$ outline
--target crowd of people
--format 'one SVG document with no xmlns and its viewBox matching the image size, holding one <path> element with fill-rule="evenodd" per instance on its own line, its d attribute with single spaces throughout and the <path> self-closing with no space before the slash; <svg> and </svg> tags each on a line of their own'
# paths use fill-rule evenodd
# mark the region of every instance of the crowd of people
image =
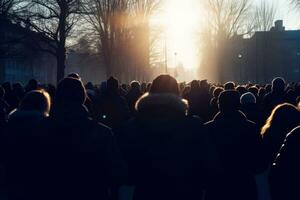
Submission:
<svg viewBox="0 0 300 200">
<path fill-rule="evenodd" d="M 286 83 L 283 78 L 275 78 L 271 84 L 262 85 L 256 84 L 237 85 L 234 81 L 223 84 L 209 83 L 205 80 L 195 80 L 189 83 L 179 83 L 171 75 L 160 75 L 150 83 L 141 83 L 134 81 L 129 84 L 120 84 L 117 79 L 112 77 L 98 85 L 91 83 L 84 85 L 79 75 L 74 72 L 59 82 L 57 86 L 39 84 L 37 80 L 30 80 L 26 86 L 19 83 L 3 83 L 0 90 L 0 199 L 88 199 L 115 200 L 119 199 L 150 200 L 182 199 L 217 200 L 291 200 L 300 199 L 300 160 L 298 156 L 300 149 L 300 83 Z"/>
</svg>

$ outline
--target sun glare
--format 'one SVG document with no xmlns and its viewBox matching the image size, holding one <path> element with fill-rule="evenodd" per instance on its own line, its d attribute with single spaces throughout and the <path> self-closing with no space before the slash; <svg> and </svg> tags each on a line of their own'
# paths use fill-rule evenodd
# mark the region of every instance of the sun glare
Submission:
<svg viewBox="0 0 300 200">
<path fill-rule="evenodd" d="M 197 35 L 196 35 L 199 30 L 200 23 L 199 14 L 200 10 L 199 1 L 195 0 L 165 0 L 163 9 L 163 13 L 159 19 L 161 24 L 163 24 L 165 31 L 165 36 L 167 43 L 168 67 L 173 67 L 181 65 L 186 69 L 192 69 L 198 67 L 199 63 L 198 47 L 197 40 Z"/>
</svg>

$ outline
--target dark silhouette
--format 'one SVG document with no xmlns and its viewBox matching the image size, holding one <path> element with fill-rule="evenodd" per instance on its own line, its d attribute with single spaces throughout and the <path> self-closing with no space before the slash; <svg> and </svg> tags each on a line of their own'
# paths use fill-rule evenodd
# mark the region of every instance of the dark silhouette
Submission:
<svg viewBox="0 0 300 200">
<path fill-rule="evenodd" d="M 135 112 L 135 104 L 136 102 L 142 94 L 140 87 L 140 86 L 139 82 L 135 81 L 132 81 L 130 85 L 130 89 L 127 94 L 126 97 L 128 104 L 130 110 L 133 115 Z"/>
<path fill-rule="evenodd" d="M 22 100 L 19 107 L 10 114 L 8 123 L 5 148 L 6 156 L 5 162 L 6 166 L 6 182 L 8 190 L 9 199 L 34 199 L 36 193 L 39 185 L 42 184 L 40 178 L 44 177 L 44 172 L 40 162 L 44 155 L 42 152 L 41 140 L 44 133 L 39 127 L 39 123 L 49 114 L 50 108 L 50 98 L 47 92 L 41 91 L 33 90 L 28 93 L 25 96 Z"/>
<path fill-rule="evenodd" d="M 286 100 L 285 85 L 286 84 L 284 79 L 279 77 L 280 78 L 275 78 L 272 82 L 272 90 L 265 95 L 263 102 L 264 111 L 265 117 L 269 116 L 271 112 L 276 106 L 280 104 L 285 103 Z M 268 89 L 267 90 L 268 92 Z"/>
<path fill-rule="evenodd" d="M 256 123 L 261 124 L 260 113 L 259 108 L 257 104 L 255 95 L 253 93 L 249 92 L 244 94 L 243 94 L 240 99 L 241 105 L 241 111 L 246 115 L 248 119 Z"/>
<path fill-rule="evenodd" d="M 123 199 L 144 200 L 189 199 L 218 200 L 222 199 L 239 200 L 267 200 L 271 191 L 273 199 L 298 199 L 299 164 L 296 156 L 299 151 L 298 136 L 299 128 L 292 131 L 295 127 L 300 125 L 300 112 L 299 108 L 300 84 L 295 82 L 287 83 L 281 78 L 274 79 L 271 86 L 252 83 L 241 85 L 231 82 L 224 84 L 209 83 L 205 80 L 195 80 L 190 83 L 177 83 L 176 79 L 168 75 L 158 76 L 152 83 L 141 83 L 134 81 L 129 84 L 119 84 L 118 80 L 112 77 L 98 85 L 88 81 L 84 87 L 79 74 L 71 73 L 56 86 L 49 84 L 39 84 L 37 80 L 31 79 L 25 87 L 18 83 L 4 82 L 0 88 L 0 198 L 17 200 L 22 199 L 40 200 L 65 199 L 105 199 L 110 200 Z M 285 141 L 286 136 L 292 130 Z M 275 165 L 271 165 L 275 159 Z"/>
<path fill-rule="evenodd" d="M 128 105 L 124 97 L 122 97 L 119 93 L 119 84 L 118 80 L 112 77 L 107 80 L 106 89 L 98 98 L 96 104 L 98 105 L 96 105 L 98 120 L 108 126 L 114 128 L 119 126 L 127 120 L 128 120 L 130 116 L 130 112 L 128 106 Z"/>
<path fill-rule="evenodd" d="M 18 107 L 19 105 L 19 100 L 15 94 L 13 92 L 11 84 L 8 82 L 6 82 L 2 84 L 3 90 L 4 88 L 5 94 L 4 99 L 9 106 L 9 112 Z"/>
<path fill-rule="evenodd" d="M 300 112 L 298 108 L 293 105 L 285 103 L 285 104 L 278 105 L 272 112 L 268 119 L 267 118 L 266 124 L 262 127 L 261 134 L 263 135 L 263 139 L 268 162 L 269 162 L 270 165 L 274 160 L 287 134 L 288 133 L 294 128 L 300 124 Z"/>
<path fill-rule="evenodd" d="M 211 122 L 208 122 L 205 126 L 208 133 L 213 139 L 215 143 L 220 161 L 221 164 L 224 169 L 224 174 L 220 176 L 218 181 L 209 188 L 207 195 L 208 199 L 244 199 L 255 200 L 257 197 L 256 185 L 254 179 L 254 175 L 262 170 L 263 166 L 261 155 L 262 143 L 258 128 L 253 122 L 249 121 L 243 113 L 239 111 L 240 101 L 238 92 L 232 90 L 228 90 L 221 93 L 219 97 L 219 107 L 220 111 Z"/>
<path fill-rule="evenodd" d="M 205 184 L 208 180 L 212 180 L 212 174 L 216 174 L 217 163 L 213 148 L 208 138 L 204 135 L 201 121 L 196 118 L 187 116 L 188 106 L 187 102 L 179 97 L 179 89 L 176 80 L 172 77 L 168 75 L 161 75 L 153 81 L 150 91 L 141 97 L 136 104 L 136 109 L 137 113 L 136 117 L 119 129 L 118 140 L 120 146 L 124 157 L 128 164 L 130 175 L 129 184 L 135 185 L 134 200 L 161 199 L 201 199 L 202 194 Z"/>
<path fill-rule="evenodd" d="M 72 78 L 65 78 L 58 84 L 54 107 L 52 114 L 43 124 L 43 129 L 46 134 L 44 142 L 43 170 L 47 170 L 47 174 L 43 174 L 42 184 L 39 188 L 39 199 L 107 199 L 111 198 L 112 190 L 114 186 L 119 184 L 124 173 L 124 169 L 119 152 L 110 129 L 90 119 L 88 112 L 84 104 L 86 97 L 86 91 L 80 80 Z"/>
<path fill-rule="evenodd" d="M 293 200 L 300 198 L 299 188 L 300 186 L 299 182 L 300 178 L 299 168 L 300 170 L 299 150 L 300 152 L 300 127 L 297 127 L 288 134 L 273 165 L 272 165 L 270 177 L 272 200 Z"/>
<path fill-rule="evenodd" d="M 189 104 L 189 115 L 193 116 L 194 115 L 198 116 L 205 121 L 208 121 L 210 117 L 209 109 L 210 101 L 211 97 L 209 93 L 209 89 L 210 87 L 206 80 L 200 82 L 196 80 L 195 80 L 191 82 L 191 88 L 189 92 L 185 97 L 188 100 Z"/>
</svg>

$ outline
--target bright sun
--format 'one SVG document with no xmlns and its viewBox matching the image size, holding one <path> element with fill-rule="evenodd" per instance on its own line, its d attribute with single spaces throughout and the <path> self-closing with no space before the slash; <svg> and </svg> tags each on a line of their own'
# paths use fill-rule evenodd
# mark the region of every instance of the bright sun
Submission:
<svg viewBox="0 0 300 200">
<path fill-rule="evenodd" d="M 196 37 L 199 30 L 200 20 L 199 14 L 200 10 L 199 1 L 195 0 L 166 0 L 163 9 L 163 13 L 160 19 L 161 22 L 165 28 L 166 33 L 168 61 L 168 67 L 174 67 L 180 64 L 186 69 L 192 69 L 198 67 L 199 61 L 197 37 Z"/>
</svg>

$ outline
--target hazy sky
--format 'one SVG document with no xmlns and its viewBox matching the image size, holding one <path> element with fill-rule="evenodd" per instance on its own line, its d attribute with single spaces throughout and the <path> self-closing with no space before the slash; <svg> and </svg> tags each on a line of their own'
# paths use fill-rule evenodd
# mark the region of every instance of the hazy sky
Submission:
<svg viewBox="0 0 300 200">
<path fill-rule="evenodd" d="M 277 12 L 276 19 L 280 19 L 284 20 L 284 24 L 286 27 L 286 29 L 299 29 L 300 27 L 300 12 L 296 12 L 296 10 L 290 4 L 290 0 L 264 0 L 274 4 L 277 8 Z M 258 4 L 262 0 L 255 0 Z"/>
</svg>

